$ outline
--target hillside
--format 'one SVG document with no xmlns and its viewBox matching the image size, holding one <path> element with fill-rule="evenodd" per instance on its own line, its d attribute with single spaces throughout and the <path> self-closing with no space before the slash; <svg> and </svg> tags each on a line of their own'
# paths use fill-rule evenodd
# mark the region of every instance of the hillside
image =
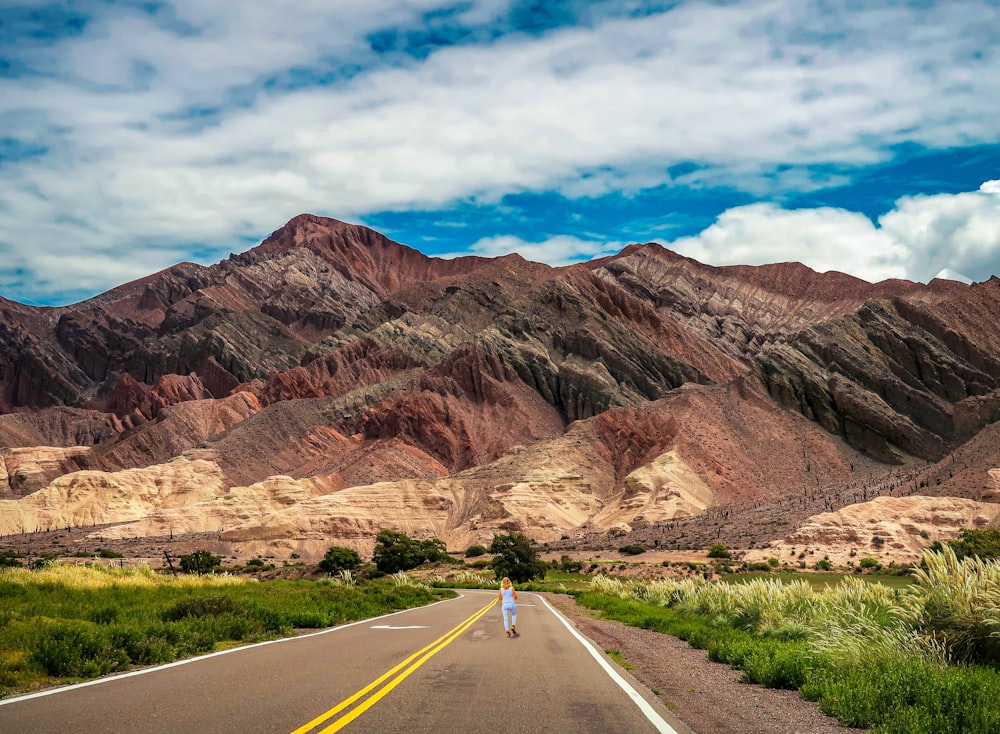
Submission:
<svg viewBox="0 0 1000 734">
<path fill-rule="evenodd" d="M 518 257 L 433 259 L 366 228 L 301 214 L 250 250 L 209 267 L 181 264 L 70 307 L 35 308 L 0 299 L 0 535 L 63 528 L 108 539 L 209 538 L 228 554 L 314 557 L 334 542 L 369 551 L 375 534 L 385 526 L 443 538 L 453 549 L 488 540 L 499 530 L 517 529 L 550 544 L 599 546 L 623 535 L 664 547 L 703 547 L 717 540 L 748 548 L 807 532 L 816 515 L 894 495 L 957 498 L 980 504 L 996 500 L 1000 410 L 1000 278 L 969 286 L 953 281 L 868 283 L 840 273 L 817 273 L 797 263 L 719 268 L 703 265 L 654 244 L 630 246 L 616 256 L 556 269 Z"/>
</svg>

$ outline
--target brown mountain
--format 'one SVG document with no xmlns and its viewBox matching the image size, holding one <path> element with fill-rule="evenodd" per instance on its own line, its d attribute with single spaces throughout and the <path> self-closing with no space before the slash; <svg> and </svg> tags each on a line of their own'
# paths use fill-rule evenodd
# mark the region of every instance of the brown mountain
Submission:
<svg viewBox="0 0 1000 734">
<path fill-rule="evenodd" d="M 113 523 L 103 537 L 213 532 L 240 552 L 318 553 L 336 541 L 366 549 L 382 526 L 438 535 L 452 544 L 487 541 L 498 528 L 520 528 L 541 540 L 595 542 L 609 531 L 668 546 L 725 541 L 745 547 L 788 535 L 812 515 L 891 493 L 956 495 L 974 502 L 992 498 L 990 470 L 1000 466 L 994 439 L 1000 414 L 1000 278 L 970 286 L 947 281 L 868 283 L 840 273 L 816 273 L 798 263 L 712 268 L 655 245 L 632 245 L 613 257 L 558 269 L 518 257 L 437 259 L 400 245 L 367 228 L 301 214 L 251 250 L 210 267 L 184 263 L 67 308 L 34 308 L 0 299 L 0 499 L 0 535 L 56 527 Z M 190 492 L 186 471 L 213 475 L 212 492 Z M 102 515 L 101 491 L 116 493 Z"/>
</svg>

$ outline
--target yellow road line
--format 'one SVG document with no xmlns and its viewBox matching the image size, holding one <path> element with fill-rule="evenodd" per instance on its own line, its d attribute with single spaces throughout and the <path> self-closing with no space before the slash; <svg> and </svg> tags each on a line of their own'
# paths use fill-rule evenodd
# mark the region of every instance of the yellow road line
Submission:
<svg viewBox="0 0 1000 734">
<path fill-rule="evenodd" d="M 351 712 L 345 715 L 323 730 L 318 734 L 331 734 L 341 729 L 377 702 L 431 657 L 448 645 L 496 604 L 498 600 L 494 600 L 433 642 L 408 657 L 368 685 L 311 721 L 295 730 L 290 734 L 305 734 L 361 699 L 404 668 L 409 665 L 399 676 Z"/>
</svg>

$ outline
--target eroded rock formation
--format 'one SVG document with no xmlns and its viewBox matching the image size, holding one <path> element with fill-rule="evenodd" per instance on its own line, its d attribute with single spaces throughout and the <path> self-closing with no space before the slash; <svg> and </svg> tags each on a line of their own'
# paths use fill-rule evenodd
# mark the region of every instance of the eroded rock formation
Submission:
<svg viewBox="0 0 1000 734">
<path fill-rule="evenodd" d="M 335 541 L 366 549 L 381 526 L 438 535 L 457 548 L 505 529 L 521 529 L 541 541 L 606 540 L 609 531 L 668 545 L 728 538 L 751 545 L 791 534 L 807 517 L 888 494 L 993 499 L 998 491 L 992 470 L 1000 465 L 1000 278 L 977 284 L 893 281 L 871 284 L 840 273 L 816 273 L 797 263 L 719 268 L 705 266 L 654 244 L 630 246 L 616 256 L 557 269 L 518 257 L 433 259 L 368 229 L 312 215 L 300 215 L 252 249 L 209 267 L 183 263 L 73 306 L 38 309 L 0 299 L 0 533 L 66 525 L 117 523 L 98 532 L 121 538 L 170 532 L 215 533 L 244 549 L 272 546 L 303 554 Z M 152 491 L 158 481 L 176 489 Z"/>
</svg>

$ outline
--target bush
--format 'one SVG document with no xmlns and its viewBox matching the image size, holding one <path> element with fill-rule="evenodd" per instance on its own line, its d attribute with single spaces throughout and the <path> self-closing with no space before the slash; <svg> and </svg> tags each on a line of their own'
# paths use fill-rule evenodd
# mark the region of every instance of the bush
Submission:
<svg viewBox="0 0 1000 734">
<path fill-rule="evenodd" d="M 385 574 L 390 574 L 413 569 L 426 562 L 435 562 L 448 558 L 444 542 L 438 539 L 416 540 L 400 532 L 391 530 L 383 530 L 377 535 L 373 558 L 376 567 Z"/>
<path fill-rule="evenodd" d="M 639 545 L 626 545 L 619 548 L 619 552 L 626 555 L 638 555 L 643 553 L 647 550 L 643 546 Z"/>
<path fill-rule="evenodd" d="M 828 571 L 832 569 L 832 563 L 828 559 L 824 558 L 825 559 L 821 559 L 814 564 L 815 570 Z"/>
<path fill-rule="evenodd" d="M 468 547 L 465 553 L 465 558 L 473 558 L 485 555 L 487 551 L 486 547 L 482 545 L 477 544 Z"/>
<path fill-rule="evenodd" d="M 102 548 L 98 550 L 98 557 L 108 559 L 122 558 L 125 556 L 121 553 L 110 549 Z"/>
<path fill-rule="evenodd" d="M 579 573 L 583 567 L 583 562 L 579 560 L 574 560 L 568 555 L 563 555 L 560 560 L 559 567 L 563 572 L 570 573 Z"/>
<path fill-rule="evenodd" d="M 707 555 L 709 558 L 726 559 L 731 558 L 731 554 L 727 546 L 721 543 L 714 543 L 709 549 Z"/>
<path fill-rule="evenodd" d="M 0 551 L 0 568 L 9 567 L 21 567 L 24 565 L 20 559 L 24 556 L 12 551 Z"/>
<path fill-rule="evenodd" d="M 319 562 L 318 567 L 320 571 L 329 574 L 336 574 L 345 571 L 352 571 L 361 565 L 361 559 L 358 553 L 354 550 L 350 548 L 339 546 L 331 546 L 326 552 L 323 559 Z"/>
<path fill-rule="evenodd" d="M 199 575 L 212 572 L 221 566 L 221 557 L 216 556 L 205 550 L 196 550 L 193 553 L 181 556 L 179 561 L 182 570 L 186 573 L 195 573 Z"/>
<path fill-rule="evenodd" d="M 858 564 L 860 569 L 868 569 L 877 570 L 881 568 L 880 562 L 873 558 L 869 557 L 866 557 L 859 559 Z"/>
<path fill-rule="evenodd" d="M 59 677 L 86 678 L 94 677 L 126 669 L 130 662 L 125 652 L 113 644 L 108 634 L 101 629 L 81 623 L 62 622 L 50 624 L 37 647 L 31 654 L 32 661 L 38 663 L 49 675 Z"/>
<path fill-rule="evenodd" d="M 959 538 L 948 542 L 958 558 L 960 559 L 970 556 L 976 556 L 985 560 L 1000 559 L 1000 528 L 986 528 L 984 529 L 964 529 L 960 531 Z"/>
</svg>

